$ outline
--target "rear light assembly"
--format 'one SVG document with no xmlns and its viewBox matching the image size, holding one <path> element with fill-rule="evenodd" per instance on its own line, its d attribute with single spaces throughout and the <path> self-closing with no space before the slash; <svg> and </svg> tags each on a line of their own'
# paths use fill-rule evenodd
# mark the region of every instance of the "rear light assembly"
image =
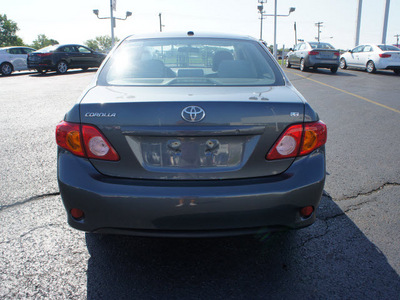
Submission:
<svg viewBox="0 0 400 300">
<path fill-rule="evenodd" d="M 320 53 L 317 51 L 311 50 L 313 51 L 309 51 L 308 54 L 309 55 L 314 56 L 312 55 L 317 55 Z"/>
<path fill-rule="evenodd" d="M 340 52 L 334 52 L 334 56 L 340 56 Z"/>
<path fill-rule="evenodd" d="M 301 124 L 296 124 L 288 127 L 273 146 L 266 156 L 266 160 L 272 160 L 296 157 L 306 155 L 325 144 L 327 139 L 327 130 L 326 125 L 321 121 Z"/>
<path fill-rule="evenodd" d="M 119 161 L 119 156 L 106 138 L 97 127 L 90 125 L 83 125 L 61 121 L 56 128 L 56 142 L 61 148 L 65 149 L 78 156 L 103 160 L 115 161 Z"/>
<path fill-rule="evenodd" d="M 387 58 L 391 57 L 391 54 L 382 53 L 378 55 L 382 58 Z"/>
<path fill-rule="evenodd" d="M 52 53 L 38 53 L 37 56 L 42 57 L 46 57 L 52 55 Z"/>
</svg>

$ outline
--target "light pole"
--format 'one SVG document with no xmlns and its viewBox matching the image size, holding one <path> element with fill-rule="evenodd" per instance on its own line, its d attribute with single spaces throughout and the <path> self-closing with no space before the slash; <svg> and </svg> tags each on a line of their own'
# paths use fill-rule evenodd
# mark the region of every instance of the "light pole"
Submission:
<svg viewBox="0 0 400 300">
<path fill-rule="evenodd" d="M 126 11 L 126 15 L 125 18 L 121 18 L 115 17 L 113 15 L 113 0 L 110 0 L 110 17 L 99 17 L 99 11 L 98 9 L 94 9 L 93 12 L 97 17 L 99 19 L 110 19 L 111 21 L 111 31 L 112 47 L 113 47 L 115 42 L 114 33 L 114 29 L 116 26 L 115 18 L 116 19 L 121 20 L 125 20 L 130 16 L 132 15 L 132 12 L 128 11 Z"/>
<path fill-rule="evenodd" d="M 399 47 L 399 37 L 400 35 L 398 34 L 394 35 L 395 38 L 396 36 L 397 41 L 396 42 L 396 46 Z"/>
<path fill-rule="evenodd" d="M 277 17 L 288 17 L 291 13 L 295 11 L 295 7 L 290 7 L 289 12 L 287 15 L 278 15 L 277 12 L 277 0 L 275 0 L 275 3 L 274 14 L 263 14 L 263 16 L 273 16 L 274 18 L 274 37 L 273 54 L 275 59 L 277 59 L 277 53 L 276 36 L 276 31 Z"/>
</svg>

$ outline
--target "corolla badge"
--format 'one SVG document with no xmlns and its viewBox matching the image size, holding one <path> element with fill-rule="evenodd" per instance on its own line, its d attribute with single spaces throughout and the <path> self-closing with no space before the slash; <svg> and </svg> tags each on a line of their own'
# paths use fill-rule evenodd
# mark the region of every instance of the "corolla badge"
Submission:
<svg viewBox="0 0 400 300">
<path fill-rule="evenodd" d="M 204 110 L 201 107 L 197 106 L 189 106 L 185 108 L 182 111 L 181 115 L 184 120 L 188 122 L 199 122 L 204 119 L 205 115 L 206 115 Z"/>
</svg>

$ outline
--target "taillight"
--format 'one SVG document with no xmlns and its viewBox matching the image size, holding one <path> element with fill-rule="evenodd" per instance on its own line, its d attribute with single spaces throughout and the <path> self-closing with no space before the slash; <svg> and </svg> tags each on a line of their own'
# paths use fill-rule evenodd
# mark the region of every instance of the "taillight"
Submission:
<svg viewBox="0 0 400 300">
<path fill-rule="evenodd" d="M 378 55 L 382 58 L 387 58 L 391 57 L 391 54 L 382 53 Z"/>
<path fill-rule="evenodd" d="M 308 54 L 309 55 L 317 55 L 320 53 L 317 51 L 311 50 L 313 51 L 309 51 Z"/>
<path fill-rule="evenodd" d="M 52 55 L 52 53 L 38 53 L 37 56 L 42 57 L 44 57 Z"/>
<path fill-rule="evenodd" d="M 335 57 L 336 56 L 340 56 L 340 52 L 334 52 Z"/>
<path fill-rule="evenodd" d="M 119 156 L 112 146 L 100 131 L 96 127 L 89 125 L 80 125 L 75 123 L 71 123 L 63 121 L 56 126 L 56 140 L 58 145 L 63 148 L 78 156 L 98 159 L 115 161 L 119 160 Z"/>
<path fill-rule="evenodd" d="M 265 159 L 271 160 L 295 157 L 298 156 L 306 155 L 325 144 L 327 139 L 327 132 L 326 125 L 321 121 L 311 123 L 299 124 L 293 125 L 286 129 L 268 153 Z"/>
</svg>

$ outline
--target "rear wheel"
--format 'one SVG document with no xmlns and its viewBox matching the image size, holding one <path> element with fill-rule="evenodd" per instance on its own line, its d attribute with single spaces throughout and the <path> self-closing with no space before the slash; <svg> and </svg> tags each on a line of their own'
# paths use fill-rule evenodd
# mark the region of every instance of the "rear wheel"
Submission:
<svg viewBox="0 0 400 300">
<path fill-rule="evenodd" d="M 330 68 L 330 69 L 332 73 L 336 73 L 338 69 L 338 67 L 334 67 Z"/>
<path fill-rule="evenodd" d="M 400 73 L 400 69 L 395 69 L 393 70 L 395 74 L 399 75 Z"/>
<path fill-rule="evenodd" d="M 38 69 L 37 68 L 37 72 L 41 74 L 45 74 L 47 71 L 48 70 Z"/>
<path fill-rule="evenodd" d="M 374 62 L 372 61 L 368 61 L 367 66 L 366 64 L 366 69 L 368 73 L 374 73 L 376 72 L 376 68 Z"/>
<path fill-rule="evenodd" d="M 68 66 L 66 62 L 64 61 L 60 61 L 57 65 L 57 73 L 61 74 L 65 74 L 67 72 L 68 68 Z"/>
<path fill-rule="evenodd" d="M 340 63 L 340 68 L 343 69 L 347 69 L 347 66 L 346 62 L 344 58 L 341 58 Z"/>
<path fill-rule="evenodd" d="M 303 59 L 301 59 L 300 64 L 300 69 L 303 73 L 304 72 L 308 70 L 308 67 L 305 66 L 305 60 Z"/>
<path fill-rule="evenodd" d="M 286 67 L 287 68 L 291 68 L 291 65 L 289 61 L 289 58 L 286 59 L 286 65 L 285 63 Z"/>
<path fill-rule="evenodd" d="M 9 63 L 3 63 L 0 68 L 0 72 L 5 76 L 7 76 L 11 74 L 13 70 L 13 68 L 11 64 Z"/>
</svg>

